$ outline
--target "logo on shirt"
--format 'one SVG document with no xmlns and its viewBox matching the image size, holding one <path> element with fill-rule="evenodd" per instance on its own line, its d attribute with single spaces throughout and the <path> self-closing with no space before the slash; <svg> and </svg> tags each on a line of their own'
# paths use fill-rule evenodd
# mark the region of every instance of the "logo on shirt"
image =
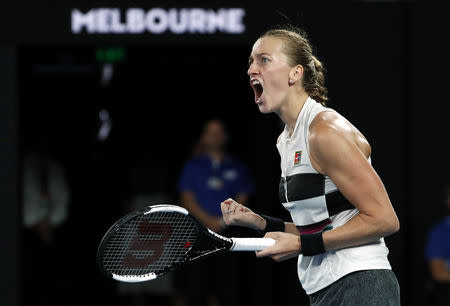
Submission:
<svg viewBox="0 0 450 306">
<path fill-rule="evenodd" d="M 294 166 L 300 165 L 301 159 L 302 151 L 297 151 L 295 152 L 294 161 Z"/>
</svg>

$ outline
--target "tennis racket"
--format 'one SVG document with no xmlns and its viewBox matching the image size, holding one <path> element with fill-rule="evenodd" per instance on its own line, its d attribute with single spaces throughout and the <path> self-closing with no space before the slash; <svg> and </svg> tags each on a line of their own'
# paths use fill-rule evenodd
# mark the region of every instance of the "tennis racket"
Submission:
<svg viewBox="0 0 450 306">
<path fill-rule="evenodd" d="M 109 277 L 118 281 L 127 282 L 141 282 L 155 279 L 187 264 L 214 254 L 230 251 L 254 251 L 261 250 L 274 244 L 275 240 L 268 238 L 227 238 L 216 233 L 202 225 L 196 218 L 185 209 L 179 206 L 162 204 L 147 207 L 128 214 L 116 222 L 107 232 L 100 243 L 97 253 L 97 262 L 101 270 Z"/>
</svg>

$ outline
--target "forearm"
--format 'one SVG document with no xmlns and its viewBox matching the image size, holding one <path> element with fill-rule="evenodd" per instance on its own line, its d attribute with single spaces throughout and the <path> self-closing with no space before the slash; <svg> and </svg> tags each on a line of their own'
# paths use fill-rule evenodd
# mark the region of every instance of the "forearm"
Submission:
<svg viewBox="0 0 450 306">
<path fill-rule="evenodd" d="M 299 232 L 294 223 L 290 222 L 284 222 L 284 232 L 293 234 L 299 236 Z M 267 231 L 267 221 L 263 218 L 255 220 L 255 222 L 253 228 L 260 231 Z"/>
<path fill-rule="evenodd" d="M 323 232 L 323 239 L 325 250 L 329 251 L 333 250 L 362 245 L 378 240 L 395 232 L 398 230 L 398 225 L 395 214 L 394 216 L 388 211 L 384 216 L 372 217 L 359 213 L 356 215 L 344 225 L 333 230 Z M 298 236 L 300 236 L 300 233 L 294 223 L 290 222 L 284 222 L 284 232 Z M 265 230 L 266 222 L 260 222 L 257 229 L 262 231 Z"/>
<path fill-rule="evenodd" d="M 444 282 L 449 283 L 450 281 L 450 272 L 448 271 L 441 271 L 437 273 L 433 273 L 433 279 L 436 281 L 440 282 Z"/>
<path fill-rule="evenodd" d="M 362 245 L 372 242 L 396 232 L 398 229 L 398 225 L 396 226 L 395 222 L 390 222 L 381 217 L 372 217 L 359 213 L 342 226 L 332 230 L 324 232 L 322 236 L 325 248 L 327 251 Z M 389 220 L 390 216 L 385 218 Z"/>
<path fill-rule="evenodd" d="M 285 232 L 268 232 L 264 237 L 273 239 L 277 242 L 272 246 L 256 253 L 258 257 L 270 256 L 277 261 L 281 261 L 301 254 L 305 256 L 313 256 L 328 251 L 348 247 L 362 245 L 376 240 L 386 235 L 390 227 L 381 224 L 379 219 L 366 218 L 362 215 L 358 214 L 341 227 L 321 233 L 309 234 L 303 235 L 299 233 L 293 223 L 285 223 Z"/>
<path fill-rule="evenodd" d="M 450 272 L 448 268 L 444 259 L 436 258 L 431 260 L 430 265 L 431 274 L 433 279 L 434 280 L 438 282 L 446 282 L 444 283 L 450 282 Z"/>
<path fill-rule="evenodd" d="M 290 222 L 286 222 L 284 223 L 285 225 L 285 232 L 288 233 L 293 234 L 297 236 L 299 236 L 300 235 L 298 230 L 294 223 Z"/>
</svg>

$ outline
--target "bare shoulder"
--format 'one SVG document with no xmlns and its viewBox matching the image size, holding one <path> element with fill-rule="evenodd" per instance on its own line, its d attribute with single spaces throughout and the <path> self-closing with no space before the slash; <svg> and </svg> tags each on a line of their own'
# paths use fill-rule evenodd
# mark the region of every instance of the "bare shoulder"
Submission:
<svg viewBox="0 0 450 306">
<path fill-rule="evenodd" d="M 315 147 L 334 146 L 344 142 L 350 145 L 356 145 L 363 154 L 367 157 L 369 157 L 371 153 L 371 148 L 369 143 L 362 133 L 351 123 L 346 118 L 334 111 L 330 110 L 328 111 L 324 111 L 318 114 L 317 115 L 312 122 L 309 129 L 309 144 Z"/>
</svg>

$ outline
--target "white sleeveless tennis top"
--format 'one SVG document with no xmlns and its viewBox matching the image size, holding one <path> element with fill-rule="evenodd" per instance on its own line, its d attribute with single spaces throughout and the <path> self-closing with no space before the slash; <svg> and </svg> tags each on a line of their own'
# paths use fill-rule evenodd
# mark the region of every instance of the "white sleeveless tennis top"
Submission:
<svg viewBox="0 0 450 306">
<path fill-rule="evenodd" d="M 309 97 L 302 108 L 291 137 L 290 138 L 287 125 L 278 140 L 277 147 L 281 157 L 281 178 L 279 190 L 279 195 L 281 203 L 290 213 L 293 221 L 301 233 L 313 233 L 318 231 L 339 228 L 359 212 L 356 208 L 341 194 L 331 179 L 327 176 L 320 174 L 312 167 L 309 156 L 308 136 L 309 132 L 309 126 L 317 114 L 325 110 L 333 110 L 325 107 Z M 391 269 L 387 256 L 388 251 L 383 238 L 372 243 L 360 246 L 331 251 L 314 256 L 307 256 L 299 255 L 298 262 L 298 274 L 301 284 L 308 295 L 320 290 L 331 284 L 347 274 L 355 271 L 375 269 Z"/>
</svg>

